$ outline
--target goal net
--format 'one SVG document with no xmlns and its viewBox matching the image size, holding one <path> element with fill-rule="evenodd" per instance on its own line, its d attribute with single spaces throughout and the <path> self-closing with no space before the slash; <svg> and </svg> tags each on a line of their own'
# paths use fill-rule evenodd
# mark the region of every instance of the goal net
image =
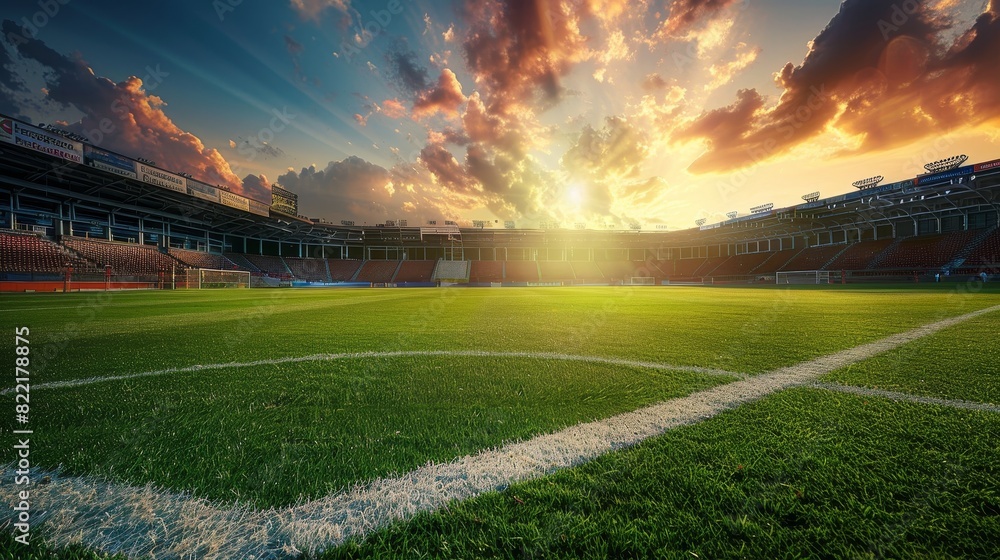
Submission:
<svg viewBox="0 0 1000 560">
<path fill-rule="evenodd" d="M 775 275 L 776 284 L 830 284 L 830 271 L 795 271 L 793 272 L 777 272 Z"/>
<path fill-rule="evenodd" d="M 638 286 L 651 286 L 655 285 L 655 277 L 630 277 L 629 281 L 629 285 Z"/>
<path fill-rule="evenodd" d="M 250 288 L 250 271 L 234 271 L 206 269 L 187 269 L 185 272 L 186 276 L 185 287 L 191 289 L 226 288 Z"/>
</svg>

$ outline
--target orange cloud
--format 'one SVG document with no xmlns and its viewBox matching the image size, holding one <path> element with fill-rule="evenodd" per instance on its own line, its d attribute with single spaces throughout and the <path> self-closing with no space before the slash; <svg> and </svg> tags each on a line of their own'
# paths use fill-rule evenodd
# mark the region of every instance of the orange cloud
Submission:
<svg viewBox="0 0 1000 560">
<path fill-rule="evenodd" d="M 457 116 L 459 107 L 466 101 L 462 88 L 455 74 L 449 69 L 444 68 L 435 87 L 421 94 L 414 103 L 413 112 L 413 118 L 419 119 L 434 115 L 439 112 L 449 116 Z"/>
</svg>

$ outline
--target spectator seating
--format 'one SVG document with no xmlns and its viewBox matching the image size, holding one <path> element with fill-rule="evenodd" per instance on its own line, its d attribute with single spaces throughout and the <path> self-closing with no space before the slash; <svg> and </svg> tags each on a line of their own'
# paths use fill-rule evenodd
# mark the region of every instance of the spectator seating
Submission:
<svg viewBox="0 0 1000 560">
<path fill-rule="evenodd" d="M 107 241 L 102 241 L 64 236 L 62 240 L 63 245 L 73 251 L 100 268 L 111 266 L 113 273 L 119 275 L 152 275 L 177 269 L 186 268 L 183 264 L 166 254 L 161 253 L 157 247 Z"/>
<path fill-rule="evenodd" d="M 501 261 L 472 261 L 470 270 L 469 281 L 475 283 L 498 282 L 503 282 L 504 263 Z"/>
<path fill-rule="evenodd" d="M 969 255 L 961 266 L 966 267 L 988 266 L 993 267 L 1000 266 L 1000 228 L 995 228 Z"/>
<path fill-rule="evenodd" d="M 404 260 L 400 266 L 393 281 L 396 282 L 431 282 L 437 261 L 429 260 Z"/>
<path fill-rule="evenodd" d="M 230 253 L 224 253 L 223 256 L 240 268 L 246 270 L 253 272 L 262 272 L 259 268 L 249 261 L 244 254 Z"/>
<path fill-rule="evenodd" d="M 637 263 L 630 261 L 605 261 L 596 263 L 606 279 L 620 282 L 637 275 L 635 270 L 642 267 L 643 263 Z M 641 276 L 649 276 L 650 274 L 644 272 Z"/>
<path fill-rule="evenodd" d="M 871 263 L 870 268 L 888 269 L 905 268 L 909 269 L 914 268 L 920 269 L 939 268 L 953 261 L 961 250 L 966 247 L 979 232 L 974 231 L 960 231 L 937 235 L 912 237 L 907 238 L 892 246 Z"/>
<path fill-rule="evenodd" d="M 703 276 L 716 275 L 714 271 L 720 266 L 731 258 L 730 256 L 721 256 L 719 257 L 713 257 L 704 260 L 703 264 L 696 269 L 693 276 Z"/>
<path fill-rule="evenodd" d="M 435 271 L 434 278 L 436 280 L 442 279 L 447 280 L 464 280 L 469 279 L 470 266 L 468 261 L 439 260 Z"/>
<path fill-rule="evenodd" d="M 354 260 L 328 259 L 331 280 L 334 282 L 344 282 L 351 281 L 358 272 L 364 261 Z"/>
<path fill-rule="evenodd" d="M 539 271 L 539 275 L 542 282 L 572 282 L 575 278 L 574 271 L 572 265 L 567 261 L 538 261 Z"/>
<path fill-rule="evenodd" d="M 68 254 L 57 245 L 33 234 L 28 234 L 0 232 L 0 272 L 64 272 L 68 266 L 72 266 L 75 271 L 85 271 L 94 267 L 82 259 L 74 257 Z"/>
<path fill-rule="evenodd" d="M 851 245 L 830 264 L 824 269 L 833 271 L 844 270 L 862 270 L 868 268 L 873 262 L 877 256 L 891 246 L 896 240 L 891 239 L 884 239 L 858 242 Z"/>
<path fill-rule="evenodd" d="M 774 254 L 770 252 L 755 253 L 736 255 L 731 257 L 712 271 L 712 276 L 728 276 L 747 275 L 751 274 Z"/>
<path fill-rule="evenodd" d="M 510 282 L 539 282 L 539 275 L 538 266 L 536 261 L 506 261 L 505 268 L 505 281 Z"/>
<path fill-rule="evenodd" d="M 800 253 L 803 249 L 789 249 L 786 250 L 768 253 L 768 258 L 755 269 L 751 271 L 754 274 L 772 274 L 780 270 L 793 258 Z"/>
<path fill-rule="evenodd" d="M 571 265 L 573 269 L 574 275 L 578 283 L 602 283 L 606 280 L 603 273 L 595 261 L 582 261 L 580 262 L 572 262 Z"/>
<path fill-rule="evenodd" d="M 281 257 L 277 256 L 259 255 L 246 254 L 245 257 L 251 264 L 261 272 L 271 275 L 280 276 L 284 276 L 291 275 L 291 272 Z"/>
<path fill-rule="evenodd" d="M 288 267 L 292 274 L 297 279 L 312 282 L 330 282 L 331 280 L 328 274 L 326 259 L 316 258 L 308 258 L 284 257 L 283 260 Z"/>
<path fill-rule="evenodd" d="M 356 280 L 361 282 L 382 283 L 391 283 L 396 271 L 400 264 L 400 261 L 391 261 L 369 260 L 364 262 L 357 276 Z"/>
<path fill-rule="evenodd" d="M 682 259 L 674 260 L 673 263 L 672 270 L 663 270 L 669 277 L 691 277 L 695 276 L 695 272 L 708 260 L 704 258 L 692 258 L 690 259 Z"/>
<path fill-rule="evenodd" d="M 196 268 L 202 268 L 224 270 L 230 270 L 239 269 L 241 268 L 223 255 L 201 251 L 170 248 L 168 251 L 170 255 L 185 265 Z"/>
<path fill-rule="evenodd" d="M 823 269 L 824 266 L 848 247 L 843 244 L 837 244 L 835 245 L 828 245 L 809 247 L 802 250 L 777 270 L 782 271 L 807 271 Z"/>
</svg>

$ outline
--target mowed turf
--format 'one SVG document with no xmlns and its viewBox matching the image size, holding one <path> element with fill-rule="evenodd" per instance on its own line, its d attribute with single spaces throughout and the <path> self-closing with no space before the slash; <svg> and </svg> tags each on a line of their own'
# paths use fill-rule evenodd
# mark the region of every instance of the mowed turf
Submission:
<svg viewBox="0 0 1000 560">
<path fill-rule="evenodd" d="M 148 483 L 225 503 L 234 501 L 259 507 L 281 506 L 317 497 L 383 476 L 406 472 L 432 461 L 448 461 L 487 448 L 631 410 L 727 382 L 736 378 L 567 361 L 514 358 L 418 356 L 356 359 L 223 369 L 143 378 L 36 392 L 33 411 L 39 422 L 33 458 L 37 465 L 61 466 L 63 475 L 95 474 L 112 480 L 140 485 Z"/>
<path fill-rule="evenodd" d="M 679 287 L 339 290 L 212 290 L 145 293 L 0 295 L 0 323 L 5 329 L 27 324 L 32 330 L 32 343 L 39 347 L 35 363 L 36 383 L 104 375 L 121 375 L 173 367 L 294 357 L 323 352 L 418 350 L 484 350 L 550 352 L 606 356 L 759 373 L 865 343 L 946 317 L 1000 303 L 1000 292 L 960 295 L 946 289 L 836 287 L 819 290 L 803 287 L 760 289 Z"/>
<path fill-rule="evenodd" d="M 523 483 L 427 514 L 317 555 L 321 558 L 517 558 L 1000 558 L 1000 495 L 996 482 L 1000 476 L 995 434 L 1000 433 L 1000 416 L 994 413 L 961 411 L 944 407 L 906 403 L 800 388 L 779 393 L 693 426 L 680 428 L 638 446 L 538 480 Z"/>
<path fill-rule="evenodd" d="M 567 353 L 716 368 L 754 374 L 812 359 L 944 318 L 1000 304 L 1000 292 L 965 294 L 935 286 L 926 288 L 632 288 L 376 290 L 328 291 L 267 290 L 0 296 L 0 327 L 30 326 L 34 384 L 202 365 L 284 359 L 331 352 L 452 350 Z M 233 367 L 103 382 L 76 388 L 35 389 L 32 395 L 34 465 L 138 484 L 151 483 L 220 501 L 269 506 L 315 497 L 379 476 L 406 471 L 429 461 L 444 461 L 493 446 L 680 396 L 733 378 L 616 365 L 540 359 L 455 356 L 412 356 Z M 635 537 L 639 529 L 615 526 L 647 511 L 633 504 L 617 513 L 605 502 L 609 514 L 590 513 L 571 522 L 589 537 L 566 549 L 564 537 L 531 520 L 511 533 L 493 533 L 493 546 L 480 550 L 478 513 L 458 531 L 427 524 L 432 515 L 330 554 L 415 556 L 564 556 L 613 554 L 601 543 Z M 658 478 L 624 462 L 607 475 L 622 501 L 656 509 L 662 497 L 638 492 L 653 486 L 669 487 L 676 479 Z M 865 539 L 821 515 L 832 506 L 824 502 L 803 525 L 839 543 Z M 738 532 L 697 533 L 717 555 L 740 555 Z M 702 455 L 656 453 L 646 468 L 696 469 Z M 958 326 L 923 340 L 943 339 L 932 353 L 915 357 L 916 363 L 956 361 L 947 338 Z M 755 420 L 754 431 L 794 420 L 798 407 L 780 407 Z M 547 479 L 536 483 L 552 484 L 549 506 L 583 490 Z M 512 491 L 481 498 L 489 511 L 507 498 L 519 506 L 524 497 Z M 969 322 L 975 331 L 962 337 L 981 338 L 995 319 L 992 314 Z M 635 555 L 644 556 L 677 543 L 648 538 Z M 809 550 L 784 536 L 762 551 Z M 688 477 L 689 492 L 714 495 L 706 480 Z M 989 413 L 961 413 L 987 422 L 967 428 L 997 431 Z M 700 522 L 700 503 L 683 521 L 694 532 Z M 847 447 L 853 454 L 879 442 L 861 439 Z M 655 533 L 656 522 L 679 522 L 656 516 L 640 529 Z M 854 423 L 852 408 L 840 407 L 840 422 Z M 911 357 L 922 340 L 894 351 Z M 721 504 L 716 512 L 739 511 L 733 501 Z M 837 403 L 852 402 L 853 396 L 829 394 Z M 877 488 L 884 473 L 877 471 L 868 483 Z M 873 461 L 885 455 L 877 446 L 867 455 Z M 536 514 L 561 519 L 559 509 Z M 764 470 L 780 469 L 777 456 Z"/>
<path fill-rule="evenodd" d="M 997 335 L 1000 330 L 1000 317 L 996 314 L 988 314 L 878 356 L 824 376 L 821 380 L 832 382 L 947 399 L 958 399 L 1000 405 L 1000 339 Z"/>
</svg>

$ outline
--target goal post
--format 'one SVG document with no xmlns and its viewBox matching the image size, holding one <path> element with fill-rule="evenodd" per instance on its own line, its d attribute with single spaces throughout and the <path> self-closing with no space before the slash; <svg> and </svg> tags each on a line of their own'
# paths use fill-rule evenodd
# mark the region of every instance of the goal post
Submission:
<svg viewBox="0 0 1000 560">
<path fill-rule="evenodd" d="M 250 271 L 244 271 L 224 270 L 206 269 L 187 269 L 185 272 L 185 287 L 191 289 L 232 288 L 250 288 Z"/>
<path fill-rule="evenodd" d="M 812 271 L 799 271 L 775 272 L 775 278 L 776 284 L 830 284 L 830 271 L 814 270 Z"/>
<path fill-rule="evenodd" d="M 629 281 L 629 285 L 636 286 L 655 286 L 655 277 L 630 277 Z"/>
</svg>

